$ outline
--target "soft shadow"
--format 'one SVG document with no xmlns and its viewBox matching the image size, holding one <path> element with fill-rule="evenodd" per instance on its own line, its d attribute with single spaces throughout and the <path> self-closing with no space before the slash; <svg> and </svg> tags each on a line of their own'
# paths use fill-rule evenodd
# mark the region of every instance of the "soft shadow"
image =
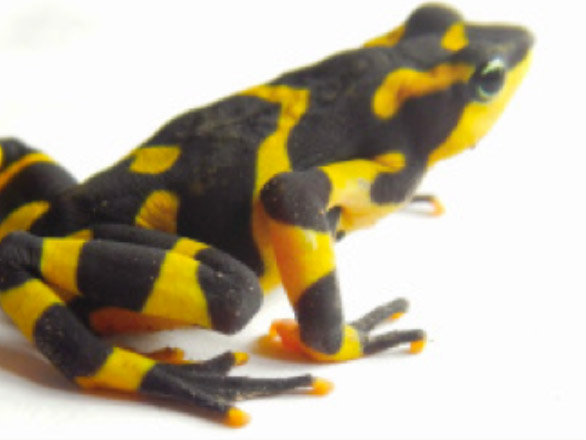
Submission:
<svg viewBox="0 0 586 440">
<path fill-rule="evenodd" d="M 26 379 L 43 386 L 54 389 L 73 389 L 73 386 L 50 365 L 31 350 L 19 349 L 0 345 L 0 369 L 7 371 L 15 375 Z"/>
</svg>

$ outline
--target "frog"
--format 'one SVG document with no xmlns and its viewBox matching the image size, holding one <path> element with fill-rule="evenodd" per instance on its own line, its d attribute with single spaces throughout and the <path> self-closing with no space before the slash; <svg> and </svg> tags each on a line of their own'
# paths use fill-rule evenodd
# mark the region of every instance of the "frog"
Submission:
<svg viewBox="0 0 586 440">
<path fill-rule="evenodd" d="M 282 285 L 296 318 L 273 321 L 268 335 L 284 348 L 318 362 L 342 362 L 361 358 L 402 345 L 415 354 L 423 349 L 427 337 L 423 330 L 393 330 L 373 335 L 373 329 L 406 313 L 409 302 L 401 297 L 379 306 L 354 321 L 345 320 L 333 245 L 345 236 L 372 226 L 388 215 L 416 203 L 429 203 L 439 214 L 442 205 L 435 196 L 417 193 L 420 181 L 436 163 L 473 148 L 498 119 L 529 68 L 534 37 L 525 27 L 509 24 L 482 24 L 466 21 L 460 13 L 447 5 L 428 4 L 418 7 L 396 28 L 353 48 L 173 118 L 115 164 L 80 183 L 48 155 L 15 138 L 0 138 L 0 307 L 56 370 L 83 389 L 105 389 L 180 402 L 234 427 L 246 425 L 250 416 L 236 405 L 236 400 L 301 390 L 322 396 L 331 390 L 331 382 L 309 374 L 280 378 L 265 378 L 230 375 L 232 368 L 248 361 L 247 353 L 226 351 L 208 360 L 188 360 L 181 348 L 169 347 L 147 353 L 116 345 L 103 336 L 197 326 L 230 335 L 240 331 L 261 308 L 265 294 Z"/>
</svg>

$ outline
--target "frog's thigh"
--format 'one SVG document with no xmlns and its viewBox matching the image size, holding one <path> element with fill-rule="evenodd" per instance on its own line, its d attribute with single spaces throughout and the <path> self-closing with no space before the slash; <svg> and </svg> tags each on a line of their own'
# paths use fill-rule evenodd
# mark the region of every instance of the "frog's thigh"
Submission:
<svg viewBox="0 0 586 440">
<path fill-rule="evenodd" d="M 61 290 L 71 308 L 81 314 L 85 313 L 87 323 L 97 331 L 109 333 L 128 330 L 143 330 L 167 328 L 179 325 L 197 325 L 232 334 L 242 328 L 261 306 L 262 294 L 256 275 L 245 266 L 228 255 L 217 250 L 186 239 L 176 239 L 176 246 L 171 249 L 163 249 L 142 244 L 119 242 L 101 239 L 85 240 L 70 238 L 42 239 L 42 248 L 39 264 L 41 275 L 46 282 Z M 187 255 L 195 250 L 199 245 L 199 249 L 193 257 Z"/>
</svg>

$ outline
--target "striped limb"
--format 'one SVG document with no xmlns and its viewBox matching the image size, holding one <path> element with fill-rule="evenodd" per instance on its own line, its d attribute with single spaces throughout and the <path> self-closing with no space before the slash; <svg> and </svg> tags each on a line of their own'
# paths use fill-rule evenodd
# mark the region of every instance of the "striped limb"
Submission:
<svg viewBox="0 0 586 440">
<path fill-rule="evenodd" d="M 162 323 L 195 324 L 227 333 L 238 331 L 259 308 L 262 296 L 254 275 L 239 263 L 196 242 L 174 238 L 173 251 L 136 243 L 156 236 L 123 229 L 93 231 L 98 235 L 127 234 L 128 243 L 100 239 L 40 238 L 25 232 L 12 233 L 0 242 L 0 305 L 25 335 L 64 375 L 84 388 L 104 388 L 165 398 L 190 404 L 226 421 L 229 425 L 240 426 L 246 423 L 247 415 L 233 405 L 235 400 L 262 395 L 269 395 L 293 389 L 304 388 L 316 393 L 327 390 L 326 382 L 308 375 L 278 379 L 260 379 L 226 375 L 231 367 L 246 360 L 239 353 L 224 353 L 208 361 L 199 363 L 185 362 L 177 351 L 159 352 L 149 357 L 110 344 L 97 337 L 74 311 L 76 303 L 94 305 L 94 312 L 86 314 L 89 325 L 98 331 L 152 327 L 157 328 Z"/>
<path fill-rule="evenodd" d="M 273 177 L 263 189 L 261 196 L 269 227 L 271 241 L 283 284 L 296 315 L 296 321 L 276 321 L 272 327 L 272 333 L 279 336 L 286 346 L 300 351 L 319 361 L 339 361 L 355 358 L 408 342 L 415 353 L 423 347 L 425 335 L 422 331 L 399 331 L 371 337 L 370 331 L 379 323 L 406 311 L 407 305 L 404 300 L 392 302 L 377 309 L 353 323 L 345 324 L 335 267 L 333 235 L 367 226 L 396 209 L 408 193 L 402 187 L 405 183 L 398 170 L 379 163 L 363 160 L 356 160 L 301 172 L 284 173 Z M 336 228 L 332 230 L 331 210 L 338 211 Z"/>
</svg>

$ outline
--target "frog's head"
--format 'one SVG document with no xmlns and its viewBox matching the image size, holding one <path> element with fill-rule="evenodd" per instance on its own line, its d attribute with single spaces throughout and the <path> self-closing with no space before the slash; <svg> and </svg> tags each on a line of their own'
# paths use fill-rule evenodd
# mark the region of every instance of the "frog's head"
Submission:
<svg viewBox="0 0 586 440">
<path fill-rule="evenodd" d="M 402 26 L 383 36 L 366 43 L 367 47 L 379 46 L 393 47 L 402 59 L 401 66 L 390 71 L 377 89 L 372 102 L 373 111 L 380 119 L 391 119 L 400 113 L 400 119 L 407 128 L 407 135 L 417 149 L 427 155 L 429 165 L 472 147 L 491 127 L 503 110 L 527 71 L 530 60 L 533 39 L 530 33 L 522 27 L 497 24 L 478 24 L 465 22 L 456 11 L 441 5 L 426 5 L 417 9 Z"/>
</svg>

